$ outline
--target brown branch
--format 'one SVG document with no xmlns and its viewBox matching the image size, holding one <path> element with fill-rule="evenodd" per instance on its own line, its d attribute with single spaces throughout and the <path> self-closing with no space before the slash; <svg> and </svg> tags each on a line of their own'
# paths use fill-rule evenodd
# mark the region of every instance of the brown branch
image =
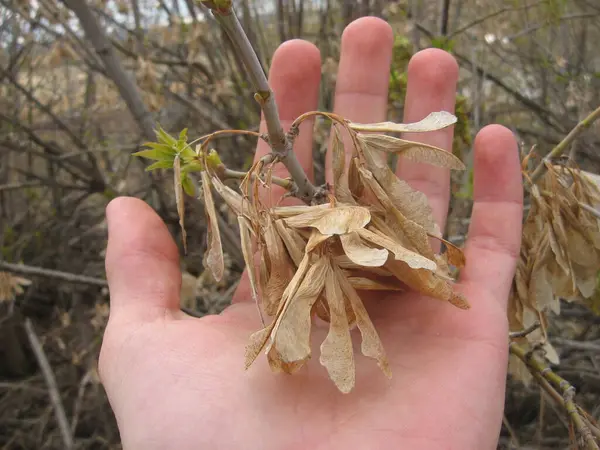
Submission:
<svg viewBox="0 0 600 450">
<path fill-rule="evenodd" d="M 561 403 L 575 428 L 583 438 L 588 450 L 600 450 L 592 432 L 590 428 L 590 424 L 585 417 L 581 415 L 581 409 L 575 402 L 575 388 L 566 380 L 557 374 L 545 363 L 535 356 L 534 352 L 525 350 L 514 341 L 509 344 L 510 352 L 522 361 L 537 380 L 542 379 L 555 389 L 562 393 Z M 553 399 L 557 400 L 555 394 Z M 543 382 L 540 386 L 544 387 Z"/>
<path fill-rule="evenodd" d="M 49 278 L 58 279 L 69 282 L 86 284 L 103 287 L 109 286 L 108 285 L 107 281 L 102 279 L 54 270 L 20 264 L 16 264 L 0 261 L 0 269 L 15 273 L 33 276 L 39 276 Z"/>
<path fill-rule="evenodd" d="M 74 448 L 74 441 L 62 402 L 55 377 L 49 362 L 46 356 L 41 343 L 34 330 L 30 319 L 25 319 L 25 330 L 31 346 L 48 387 L 50 398 L 65 447 L 69 450 Z"/>
<path fill-rule="evenodd" d="M 591 112 L 587 117 L 580 121 L 562 141 L 552 149 L 548 155 L 544 158 L 533 172 L 530 178 L 532 183 L 534 183 L 542 176 L 545 171 L 546 163 L 562 155 L 569 146 L 574 142 L 576 138 L 593 124 L 596 120 L 600 118 L 600 107 Z"/>
</svg>

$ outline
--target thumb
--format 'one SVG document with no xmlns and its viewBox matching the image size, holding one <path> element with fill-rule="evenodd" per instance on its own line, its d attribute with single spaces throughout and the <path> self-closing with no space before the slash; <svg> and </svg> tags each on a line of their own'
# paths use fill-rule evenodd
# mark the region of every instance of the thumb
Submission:
<svg viewBox="0 0 600 450">
<path fill-rule="evenodd" d="M 150 206 L 141 200 L 129 197 L 120 197 L 110 202 L 106 210 L 108 226 L 108 243 L 105 264 L 110 294 L 111 316 L 126 314 L 129 320 L 140 321 L 149 321 L 165 316 L 165 312 L 172 310 L 179 310 L 181 278 L 178 250 L 165 224 Z"/>
</svg>

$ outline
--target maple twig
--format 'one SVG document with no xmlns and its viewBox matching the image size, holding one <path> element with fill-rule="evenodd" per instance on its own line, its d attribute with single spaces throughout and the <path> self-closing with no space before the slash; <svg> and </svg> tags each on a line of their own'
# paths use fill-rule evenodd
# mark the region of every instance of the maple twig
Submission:
<svg viewBox="0 0 600 450">
<path fill-rule="evenodd" d="M 315 186 L 311 183 L 299 162 L 293 150 L 293 143 L 283 131 L 274 95 L 269 85 L 266 75 L 258 58 L 247 36 L 234 11 L 231 0 L 202 0 L 203 4 L 209 8 L 217 21 L 223 28 L 232 42 L 234 49 L 246 67 L 251 82 L 255 91 L 255 98 L 263 112 L 268 133 L 270 146 L 279 161 L 285 165 L 297 188 L 294 195 L 310 205 L 315 199 L 326 197 L 323 189 Z"/>
<path fill-rule="evenodd" d="M 509 338 L 512 339 L 524 337 L 528 335 L 540 327 L 540 323 L 539 322 L 535 322 L 535 323 L 531 325 L 525 329 L 520 331 L 510 332 L 509 334 Z"/>
<path fill-rule="evenodd" d="M 588 450 L 600 450 L 596 441 L 589 422 L 586 418 L 585 414 L 582 415 L 582 408 L 577 405 L 574 399 L 576 390 L 569 382 L 557 374 L 545 363 L 535 356 L 534 352 L 526 350 L 513 341 L 509 346 L 510 352 L 521 360 L 526 366 L 531 373 L 538 381 L 542 379 L 545 383 L 539 384 L 547 390 L 549 386 L 553 389 L 548 392 L 554 399 L 561 402 L 573 425 L 583 438 Z M 560 391 L 561 395 L 556 390 Z"/>
<path fill-rule="evenodd" d="M 533 172 L 530 178 L 532 184 L 536 182 L 543 174 L 547 163 L 548 163 L 553 159 L 563 154 L 564 152 L 584 130 L 590 127 L 596 120 L 600 118 L 600 107 L 598 107 L 584 119 L 580 121 L 562 141 L 554 147 L 548 155 L 547 154 Z"/>
</svg>

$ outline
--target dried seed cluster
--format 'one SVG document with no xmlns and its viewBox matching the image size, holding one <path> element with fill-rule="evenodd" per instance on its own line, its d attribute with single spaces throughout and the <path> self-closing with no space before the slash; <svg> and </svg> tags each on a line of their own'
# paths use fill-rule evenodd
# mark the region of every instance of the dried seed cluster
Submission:
<svg viewBox="0 0 600 450">
<path fill-rule="evenodd" d="M 199 147 L 198 154 L 203 159 L 202 186 L 209 226 L 208 245 L 205 262 L 216 280 L 220 279 L 224 266 L 211 186 L 237 215 L 244 258 L 247 265 L 252 293 L 262 315 L 268 316 L 268 324 L 251 336 L 246 355 L 246 368 L 264 351 L 273 370 L 294 373 L 311 357 L 310 339 L 312 319 L 316 316 L 329 323 L 329 331 L 320 348 L 320 361 L 339 390 L 348 393 L 355 385 L 355 363 L 350 330 L 356 325 L 362 336 L 362 354 L 376 360 L 382 371 L 390 378 L 391 372 L 382 343 L 359 295 L 359 291 L 400 291 L 408 288 L 466 309 L 469 304 L 461 294 L 454 292 L 449 267 L 465 265 L 462 251 L 442 239 L 425 196 L 397 177 L 385 161 L 385 153 L 395 153 L 404 158 L 453 169 L 464 169 L 462 162 L 448 152 L 432 146 L 388 136 L 384 132 L 422 132 L 440 129 L 452 125 L 456 119 L 449 112 L 432 113 L 420 122 L 409 124 L 384 123 L 363 125 L 341 120 L 334 124 L 333 155 L 333 191 L 325 204 L 287 207 L 265 205 L 260 201 L 259 188 L 270 188 L 272 163 L 257 162 L 245 177 L 238 192 L 225 185 L 218 174 L 223 172 L 206 161 L 210 154 Z M 448 251 L 440 255 L 434 253 L 429 242 L 432 237 L 444 242 Z M 353 148 L 348 162 L 339 128 L 346 131 Z M 255 252 L 260 252 L 260 263 L 254 264 Z"/>
<path fill-rule="evenodd" d="M 509 319 L 511 331 L 526 329 L 538 322 L 541 327 L 520 340 L 522 344 L 541 345 L 546 352 L 546 357 L 553 363 L 558 364 L 558 355 L 546 338 L 549 311 L 560 315 L 560 299 L 585 303 L 595 293 L 598 269 L 600 265 L 600 221 L 590 210 L 600 205 L 600 191 L 598 181 L 593 175 L 578 169 L 557 165 L 547 164 L 547 170 L 543 178 L 531 187 L 531 208 L 524 224 L 521 251 L 509 304 Z M 514 358 L 511 362 L 511 373 L 525 381 L 529 380 L 529 371 Z"/>
</svg>

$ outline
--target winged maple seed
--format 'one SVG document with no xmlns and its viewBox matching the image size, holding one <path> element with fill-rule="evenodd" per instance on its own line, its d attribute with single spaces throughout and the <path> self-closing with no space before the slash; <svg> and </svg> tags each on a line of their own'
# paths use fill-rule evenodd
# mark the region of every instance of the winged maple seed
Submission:
<svg viewBox="0 0 600 450">
<path fill-rule="evenodd" d="M 512 331 L 526 329 L 538 321 L 542 327 L 520 339 L 521 345 L 541 344 L 546 351 L 546 357 L 553 363 L 558 364 L 558 355 L 546 338 L 546 332 L 550 318 L 549 313 L 560 314 L 560 300 L 585 303 L 591 299 L 596 287 L 597 271 L 600 266 L 600 223 L 598 217 L 589 211 L 600 206 L 600 184 L 594 176 L 578 169 L 548 164 L 544 177 L 531 188 L 531 208 L 524 224 L 521 251 L 509 304 L 509 320 Z M 511 372 L 525 382 L 529 381 L 530 375 L 519 360 L 513 359 L 511 363 Z"/>
<path fill-rule="evenodd" d="M 201 171 L 201 187 L 208 224 L 207 247 L 204 264 L 218 280 L 223 272 L 223 257 L 216 210 L 211 190 L 214 189 L 238 218 L 242 252 L 247 267 L 252 294 L 264 327 L 251 335 L 246 351 L 246 368 L 250 367 L 261 352 L 265 352 L 270 367 L 277 372 L 293 373 L 301 369 L 312 356 L 311 339 L 313 318 L 317 317 L 328 323 L 329 330 L 320 347 L 319 361 L 339 390 L 347 394 L 355 385 L 355 357 L 351 336 L 355 326 L 362 337 L 361 354 L 375 360 L 385 375 L 391 377 L 390 366 L 383 345 L 364 305 L 360 292 L 377 291 L 388 293 L 413 290 L 465 309 L 470 308 L 467 300 L 453 289 L 452 266 L 460 268 L 465 264 L 462 250 L 443 240 L 425 195 L 398 178 L 385 161 L 385 153 L 394 153 L 402 158 L 452 169 L 464 169 L 462 162 L 452 154 L 436 147 L 389 136 L 385 133 L 433 131 L 453 125 L 457 119 L 448 112 L 437 112 L 416 123 L 398 124 L 387 122 L 376 124 L 357 124 L 336 116 L 327 115 L 333 120 L 333 187 L 324 204 L 297 206 L 275 206 L 265 203 L 260 189 L 270 190 L 272 182 L 288 188 L 290 183 L 271 175 L 275 160 L 262 158 L 244 175 L 238 191 L 224 184 L 224 176 L 228 173 L 214 150 L 207 151 L 208 139 L 196 147 L 196 157 L 191 156 L 183 135 L 178 141 L 160 130 L 159 144 L 151 144 L 151 149 L 141 155 L 158 159 L 160 167 L 174 167 L 178 212 L 183 213 L 182 188 L 188 193 L 193 192 L 188 176 L 189 172 Z M 430 238 L 440 239 L 448 251 L 437 255 L 431 247 Z M 348 150 L 341 136 L 341 130 L 348 134 L 352 148 Z"/>
<path fill-rule="evenodd" d="M 362 336 L 362 354 L 376 360 L 383 373 L 391 377 L 389 362 L 378 334 L 364 306 L 359 291 L 401 291 L 409 288 L 465 309 L 469 307 L 466 299 L 454 291 L 449 273 L 450 265 L 465 265 L 461 250 L 444 241 L 449 251 L 442 255 L 434 255 L 428 237 L 442 237 L 433 219 L 426 197 L 398 178 L 379 158 L 381 150 L 397 153 L 410 159 L 454 169 L 465 168 L 452 154 L 437 148 L 380 134 L 365 134 L 356 130 L 379 128 L 389 132 L 389 124 L 360 125 L 347 122 L 343 127 L 350 133 L 354 145 L 349 165 L 346 169 L 346 151 L 336 124 L 333 131 L 333 194 L 325 205 L 264 208 L 256 198 L 249 200 L 253 208 L 260 213 L 255 217 L 257 246 L 260 252 L 260 308 L 272 320 L 252 335 L 246 353 L 246 368 L 250 367 L 261 352 L 265 352 L 271 369 L 294 374 L 310 359 L 312 352 L 310 344 L 312 319 L 315 315 L 329 323 L 329 331 L 320 348 L 320 362 L 340 391 L 349 392 L 355 385 L 355 360 L 350 331 L 356 324 Z M 433 129 L 426 124 L 432 119 L 441 128 L 454 123 L 442 112 L 442 121 L 434 114 L 418 127 L 413 124 L 393 124 L 401 130 L 423 131 Z"/>
</svg>

